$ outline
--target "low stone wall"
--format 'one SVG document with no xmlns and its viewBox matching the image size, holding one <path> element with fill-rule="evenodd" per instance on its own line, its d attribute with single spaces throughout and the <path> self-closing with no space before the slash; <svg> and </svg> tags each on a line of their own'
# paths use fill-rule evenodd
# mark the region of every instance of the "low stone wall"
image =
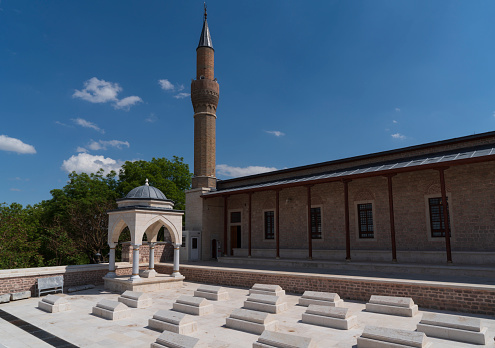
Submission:
<svg viewBox="0 0 495 348">
<path fill-rule="evenodd" d="M 342 276 L 289 272 L 238 269 L 222 267 L 213 267 L 186 265 L 181 265 L 180 270 L 181 274 L 185 276 L 186 280 L 207 284 L 213 284 L 251 288 L 256 283 L 277 284 L 288 292 L 300 294 L 307 290 L 339 293 L 341 298 L 353 300 L 368 301 L 371 295 L 378 295 L 411 297 L 418 306 L 424 308 L 490 315 L 495 315 L 495 286 L 471 284 L 447 283 L 441 282 L 378 278 L 371 278 L 352 276 Z M 169 264 L 154 265 L 157 272 L 170 274 L 173 266 Z"/>
<path fill-rule="evenodd" d="M 172 245 L 168 244 L 155 244 L 154 257 L 154 263 L 163 262 L 168 262 L 173 261 L 173 256 L 174 250 Z M 132 263 L 133 256 L 132 255 L 132 250 L 130 242 L 123 242 L 122 245 L 122 261 Z M 149 244 L 144 244 L 139 246 L 139 263 L 149 263 Z"/>
<path fill-rule="evenodd" d="M 64 293 L 67 288 L 79 285 L 84 285 L 88 284 L 99 285 L 103 285 L 103 278 L 108 272 L 108 264 L 92 264 L 88 265 L 61 266 L 17 269 L 0 270 L 0 294 L 25 291 L 30 291 L 34 295 L 36 291 L 37 278 L 49 277 L 63 275 L 64 277 Z M 132 265 L 126 262 L 116 263 L 116 271 L 117 275 L 130 275 L 132 270 Z"/>
</svg>

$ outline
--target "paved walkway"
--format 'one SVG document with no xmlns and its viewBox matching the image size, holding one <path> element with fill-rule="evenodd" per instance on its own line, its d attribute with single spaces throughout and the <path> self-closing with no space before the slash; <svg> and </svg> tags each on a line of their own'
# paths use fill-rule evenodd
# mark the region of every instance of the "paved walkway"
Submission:
<svg viewBox="0 0 495 348">
<path fill-rule="evenodd" d="M 180 289 L 151 293 L 153 300 L 153 306 L 145 309 L 132 309 L 132 318 L 115 321 L 111 321 L 91 315 L 91 308 L 102 299 L 117 300 L 118 294 L 107 292 L 101 287 L 66 295 L 72 307 L 71 311 L 49 314 L 37 308 L 38 298 L 32 298 L 8 303 L 0 305 L 1 310 L 22 320 L 32 326 L 31 333 L 0 317 L 0 343 L 9 348 L 23 347 L 53 347 L 58 345 L 45 343 L 42 334 L 35 336 L 33 332 L 44 332 L 78 347 L 149 347 L 161 333 L 147 327 L 148 320 L 159 309 L 172 309 L 172 303 L 181 295 L 191 295 L 200 284 L 184 281 L 184 286 Z M 338 330 L 301 323 L 301 315 L 307 308 L 297 305 L 299 296 L 286 295 L 289 310 L 276 316 L 280 323 L 281 332 L 311 337 L 317 342 L 320 348 L 333 347 L 355 347 L 357 338 L 361 333 L 365 325 L 373 325 L 414 330 L 421 317 L 421 313 L 412 318 L 399 317 L 373 313 L 364 311 L 364 303 L 347 301 L 343 305 L 358 317 L 358 326 L 350 330 Z M 214 302 L 215 313 L 201 317 L 194 317 L 198 325 L 198 331 L 190 335 L 199 338 L 213 348 L 244 347 L 252 347 L 258 336 L 224 327 L 225 320 L 234 309 L 242 307 L 248 293 L 248 289 L 242 288 L 227 287 L 230 297 L 229 301 Z M 437 339 L 431 339 L 435 347 L 446 348 L 469 347 L 481 347 L 472 345 Z M 487 326 L 490 339 L 489 347 L 493 347 L 493 338 L 495 334 L 495 318 L 476 316 L 482 318 L 482 326 Z"/>
</svg>

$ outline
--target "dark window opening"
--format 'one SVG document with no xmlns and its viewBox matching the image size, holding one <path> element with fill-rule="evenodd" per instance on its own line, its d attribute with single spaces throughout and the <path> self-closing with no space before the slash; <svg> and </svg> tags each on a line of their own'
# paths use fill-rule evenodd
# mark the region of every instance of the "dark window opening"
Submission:
<svg viewBox="0 0 495 348">
<path fill-rule="evenodd" d="M 311 220 L 311 238 L 314 239 L 321 239 L 322 237 L 321 222 L 321 209 L 322 208 L 319 207 L 315 208 L 311 208 L 310 214 Z"/>
<path fill-rule="evenodd" d="M 240 223 L 241 221 L 241 212 L 231 212 L 231 216 L 230 221 L 232 223 Z"/>
<path fill-rule="evenodd" d="M 372 203 L 368 203 L 364 204 L 357 204 L 358 211 L 359 233 L 359 238 L 374 238 L 373 216 L 372 209 Z"/>
<path fill-rule="evenodd" d="M 265 239 L 274 239 L 275 237 L 275 228 L 274 211 L 268 211 L 264 212 L 264 223 Z"/>
<path fill-rule="evenodd" d="M 197 249 L 198 247 L 198 238 L 192 238 L 192 247 L 190 248 L 194 249 Z"/>
<path fill-rule="evenodd" d="M 429 198 L 430 223 L 431 231 L 431 237 L 445 237 L 445 230 L 444 217 L 443 206 L 441 197 L 437 197 L 433 198 Z M 447 200 L 447 214 L 449 225 L 449 235 L 451 235 L 450 228 L 451 228 L 450 223 L 450 218 L 448 202 L 448 197 Z"/>
</svg>

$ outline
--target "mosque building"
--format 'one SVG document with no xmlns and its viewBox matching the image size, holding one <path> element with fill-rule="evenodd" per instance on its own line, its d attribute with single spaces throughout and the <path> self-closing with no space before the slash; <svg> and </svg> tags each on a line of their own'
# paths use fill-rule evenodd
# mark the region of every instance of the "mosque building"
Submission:
<svg viewBox="0 0 495 348">
<path fill-rule="evenodd" d="M 208 260 L 224 256 L 243 258 L 247 261 L 254 258 L 349 261 L 418 262 L 429 264 L 451 263 L 466 264 L 495 264 L 495 131 L 403 148 L 220 181 L 215 178 L 215 134 L 216 110 L 219 99 L 219 85 L 214 76 L 214 50 L 205 12 L 202 31 L 197 49 L 197 74 L 191 85 L 191 97 L 194 110 L 194 175 L 191 189 L 186 192 L 186 237 L 189 259 Z"/>
</svg>

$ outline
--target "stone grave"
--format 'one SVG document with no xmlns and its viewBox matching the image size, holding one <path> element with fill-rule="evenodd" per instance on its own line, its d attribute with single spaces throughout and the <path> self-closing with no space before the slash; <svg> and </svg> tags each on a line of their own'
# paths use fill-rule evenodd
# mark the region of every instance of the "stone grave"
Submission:
<svg viewBox="0 0 495 348">
<path fill-rule="evenodd" d="M 173 305 L 173 310 L 180 312 L 201 316 L 213 313 L 214 309 L 212 304 L 206 299 L 200 297 L 186 296 L 184 295 L 179 297 Z"/>
<path fill-rule="evenodd" d="M 113 320 L 117 320 L 125 318 L 129 318 L 131 316 L 131 312 L 129 308 L 124 304 L 120 302 L 104 299 L 99 302 L 92 309 L 92 314 L 106 319 Z"/>
<path fill-rule="evenodd" d="M 253 348 L 272 348 L 270 347 L 279 348 L 318 348 L 317 344 L 312 341 L 312 338 L 289 334 L 277 332 L 266 330 L 261 335 L 256 342 L 253 343 Z"/>
<path fill-rule="evenodd" d="M 0 303 L 6 303 L 10 302 L 10 297 L 11 297 L 10 293 L 6 293 L 8 294 L 4 294 L 0 295 Z"/>
<path fill-rule="evenodd" d="M 254 310 L 271 313 L 277 314 L 287 310 L 288 309 L 287 302 L 282 298 L 278 296 L 254 294 L 249 295 L 244 303 L 244 308 Z"/>
<path fill-rule="evenodd" d="M 152 298 L 147 293 L 130 291 L 125 291 L 122 295 L 118 297 L 118 301 L 121 302 L 130 307 L 137 308 L 146 308 L 151 306 L 152 304 Z"/>
<path fill-rule="evenodd" d="M 284 296 L 286 291 L 282 289 L 279 285 L 265 284 L 254 284 L 252 288 L 249 291 L 249 295 L 254 294 L 270 295 L 275 296 Z"/>
<path fill-rule="evenodd" d="M 201 297 L 205 298 L 209 300 L 221 301 L 225 300 L 229 300 L 229 295 L 225 288 L 217 286 L 206 285 L 202 285 L 195 291 L 194 292 L 194 296 L 197 297 Z"/>
<path fill-rule="evenodd" d="M 55 313 L 69 310 L 71 309 L 71 305 L 70 304 L 65 297 L 63 297 L 55 295 L 48 295 L 38 302 L 38 307 L 43 310 L 51 313 Z"/>
<path fill-rule="evenodd" d="M 431 343 L 423 332 L 410 331 L 406 330 L 371 326 L 366 326 L 361 336 L 357 338 L 357 348 L 379 348 L 402 347 L 408 347 L 427 348 L 431 346 Z"/>
<path fill-rule="evenodd" d="M 366 311 L 378 313 L 394 315 L 412 317 L 418 313 L 418 306 L 414 304 L 412 298 L 403 297 L 381 296 L 372 295 L 368 303 L 366 303 Z"/>
<path fill-rule="evenodd" d="M 197 331 L 197 324 L 188 314 L 167 310 L 158 310 L 148 322 L 148 326 L 153 329 L 160 331 L 170 331 L 175 333 L 184 335 L 192 333 Z"/>
<path fill-rule="evenodd" d="M 302 322 L 304 323 L 311 324 L 333 328 L 338 329 L 347 330 L 353 328 L 357 323 L 357 318 L 354 314 L 352 317 L 349 313 L 348 308 L 326 306 L 316 305 L 310 304 L 305 313 L 302 314 Z"/>
<path fill-rule="evenodd" d="M 268 313 L 255 311 L 247 309 L 235 309 L 226 320 L 226 327 L 238 330 L 256 334 L 262 334 L 264 330 L 277 331 L 278 327 L 278 320 L 275 319 L 273 315 Z"/>
<path fill-rule="evenodd" d="M 484 345 L 488 344 L 487 332 L 487 328 L 481 328 L 481 319 L 468 317 L 435 313 L 424 313 L 421 320 L 417 325 L 417 331 L 425 333 L 427 336 L 475 344 Z"/>
<path fill-rule="evenodd" d="M 302 306 L 308 306 L 312 304 L 315 305 L 321 305 L 337 307 L 343 307 L 343 301 L 338 294 L 334 293 L 323 292 L 309 291 L 305 291 L 303 295 L 299 299 L 298 304 Z"/>
<path fill-rule="evenodd" d="M 31 297 L 31 291 L 24 291 L 20 292 L 10 293 L 10 300 L 13 301 L 24 299 L 27 299 Z"/>
<path fill-rule="evenodd" d="M 179 334 L 168 331 L 164 331 L 156 340 L 156 342 L 152 343 L 150 347 L 153 348 L 161 348 L 165 347 L 176 348 L 209 348 L 205 343 L 203 343 L 197 338 L 192 337 Z"/>
</svg>

